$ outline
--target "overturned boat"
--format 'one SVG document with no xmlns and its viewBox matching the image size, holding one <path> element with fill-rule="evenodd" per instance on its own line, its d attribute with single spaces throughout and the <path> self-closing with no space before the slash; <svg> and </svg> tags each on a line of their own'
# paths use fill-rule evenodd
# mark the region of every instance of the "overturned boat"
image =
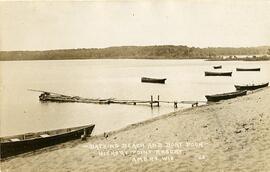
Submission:
<svg viewBox="0 0 270 172">
<path fill-rule="evenodd" d="M 159 79 L 157 78 L 152 78 L 142 77 L 141 80 L 141 82 L 156 83 L 160 83 L 164 84 L 166 80 L 166 78 Z"/>
<path fill-rule="evenodd" d="M 81 139 L 85 139 L 89 136 L 90 136 L 95 126 L 94 124 L 89 124 L 91 125 L 88 125 L 77 127 L 54 130 L 32 133 L 28 133 L 20 135 L 10 136 L 6 137 L 2 137 L 0 138 L 1 144 L 1 159 L 35 150 L 65 142 L 81 138 Z"/>
<path fill-rule="evenodd" d="M 267 87 L 269 84 L 269 82 L 260 84 L 255 85 L 257 84 L 247 85 L 235 85 L 235 88 L 238 90 L 255 90 L 260 88 Z"/>
<path fill-rule="evenodd" d="M 46 101 L 53 102 L 71 102 L 84 103 L 88 103 L 105 104 L 109 104 L 111 103 L 113 99 L 112 98 L 106 99 L 93 99 L 85 98 L 77 96 L 70 96 L 56 93 L 41 91 L 39 92 L 44 92 L 39 96 L 39 100 L 42 102 L 48 102 Z"/>
<path fill-rule="evenodd" d="M 236 71 L 260 71 L 260 68 L 236 68 Z"/>
<path fill-rule="evenodd" d="M 239 96 L 243 96 L 247 94 L 247 90 L 242 90 L 244 91 L 239 91 L 224 93 L 222 94 L 208 95 L 205 96 L 207 100 L 208 101 L 217 102 L 217 101 L 229 99 L 234 98 Z"/>
<path fill-rule="evenodd" d="M 205 76 L 232 76 L 232 72 L 205 72 Z"/>
</svg>

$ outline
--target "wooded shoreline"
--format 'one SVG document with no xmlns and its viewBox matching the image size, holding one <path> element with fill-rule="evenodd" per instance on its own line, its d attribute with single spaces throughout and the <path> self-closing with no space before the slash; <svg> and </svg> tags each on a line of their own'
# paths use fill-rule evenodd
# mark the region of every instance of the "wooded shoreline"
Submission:
<svg viewBox="0 0 270 172">
<path fill-rule="evenodd" d="M 0 61 L 25 60 L 58 60 L 81 59 L 197 59 L 220 60 L 270 60 L 270 46 L 250 47 L 242 47 L 238 48 L 226 47 L 212 47 L 204 48 L 183 46 L 181 45 L 177 46 L 171 45 L 161 45 L 157 46 L 122 46 L 118 47 L 98 48 L 67 49 L 52 50 L 36 51 L 0 51 Z M 248 56 L 243 58 L 239 58 L 236 56 Z M 228 58 L 224 58 L 224 56 L 228 56 Z"/>
</svg>

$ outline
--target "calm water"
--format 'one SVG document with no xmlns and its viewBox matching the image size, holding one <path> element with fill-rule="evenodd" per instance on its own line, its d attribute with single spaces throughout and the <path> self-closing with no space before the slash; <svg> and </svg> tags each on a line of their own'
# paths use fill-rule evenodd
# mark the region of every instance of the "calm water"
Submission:
<svg viewBox="0 0 270 172">
<path fill-rule="evenodd" d="M 69 95 L 74 95 L 91 98 L 101 98 L 134 99 L 150 100 L 150 95 L 159 96 L 161 100 L 179 101 L 184 100 L 197 100 L 206 101 L 204 95 L 209 94 L 220 93 L 228 91 L 234 91 L 234 84 L 257 83 L 266 82 L 270 81 L 270 62 L 218 62 L 198 60 L 65 60 L 61 61 L 14 61 L 0 62 L 0 114 L 1 124 L 0 135 L 3 136 L 46 130 L 77 126 L 93 123 L 97 125 L 93 134 L 97 134 L 107 131 L 119 129 L 129 124 L 144 120 L 176 110 L 170 105 L 166 105 L 162 104 L 160 108 L 156 108 L 152 109 L 147 106 L 113 105 L 82 104 L 80 103 L 40 103 L 38 97 L 40 93 L 28 91 L 29 88 L 57 92 Z M 233 71 L 233 77 L 204 77 L 204 71 L 213 71 L 212 65 L 222 64 L 223 68 L 219 71 Z M 141 83 L 140 80 L 142 76 L 162 78 L 167 78 L 166 84 L 157 84 Z M 261 72 L 236 72 L 235 67 L 261 67 Z M 180 108 L 185 108 L 187 105 L 181 105 Z"/>
</svg>

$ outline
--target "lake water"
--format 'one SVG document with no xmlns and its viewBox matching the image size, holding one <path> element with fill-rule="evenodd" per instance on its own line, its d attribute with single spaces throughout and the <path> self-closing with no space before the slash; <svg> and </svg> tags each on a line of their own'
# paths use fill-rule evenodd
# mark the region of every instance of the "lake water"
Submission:
<svg viewBox="0 0 270 172">
<path fill-rule="evenodd" d="M 150 95 L 156 96 L 160 94 L 160 99 L 172 101 L 193 100 L 206 101 L 204 96 L 207 94 L 221 93 L 235 90 L 234 84 L 260 83 L 270 81 L 270 61 L 264 61 L 262 62 L 226 61 L 219 62 L 215 61 L 193 60 L 119 60 L 72 60 L 50 61 L 0 61 L 0 121 L 1 125 L 0 132 L 1 136 L 13 135 L 22 133 L 56 129 L 60 128 L 80 126 L 92 123 L 97 124 L 93 134 L 99 134 L 103 132 L 119 129 L 127 125 L 141 121 L 176 110 L 172 104 L 161 104 L 161 107 L 152 109 L 148 106 L 119 105 L 115 104 L 107 105 L 75 103 L 41 103 L 38 98 L 41 93 L 29 91 L 27 89 L 37 89 L 90 98 L 102 98 L 135 99 L 150 100 Z M 233 77 L 204 77 L 204 71 L 213 71 L 212 65 L 221 65 L 224 67 L 219 71 L 233 71 Z M 161 84 L 141 83 L 141 76 L 163 78 L 167 78 L 166 84 Z M 235 67 L 261 67 L 261 72 L 236 72 Z M 189 107 L 191 105 L 180 105 L 178 109 Z"/>
</svg>

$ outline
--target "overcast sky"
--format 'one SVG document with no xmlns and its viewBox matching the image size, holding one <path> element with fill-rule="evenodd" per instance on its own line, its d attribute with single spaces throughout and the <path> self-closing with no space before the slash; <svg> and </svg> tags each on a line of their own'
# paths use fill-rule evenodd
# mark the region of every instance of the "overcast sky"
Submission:
<svg viewBox="0 0 270 172">
<path fill-rule="evenodd" d="M 103 47 L 129 45 L 162 45 L 166 44 L 175 45 L 185 45 L 198 47 L 219 46 L 241 47 L 246 46 L 270 45 L 270 0 L 186 0 L 172 1 L 168 0 L 150 1 L 142 0 L 126 1 L 115 0 L 113 1 L 64 2 L 0 2 L 0 50 L 36 50 L 53 49 L 82 48 Z"/>
</svg>

